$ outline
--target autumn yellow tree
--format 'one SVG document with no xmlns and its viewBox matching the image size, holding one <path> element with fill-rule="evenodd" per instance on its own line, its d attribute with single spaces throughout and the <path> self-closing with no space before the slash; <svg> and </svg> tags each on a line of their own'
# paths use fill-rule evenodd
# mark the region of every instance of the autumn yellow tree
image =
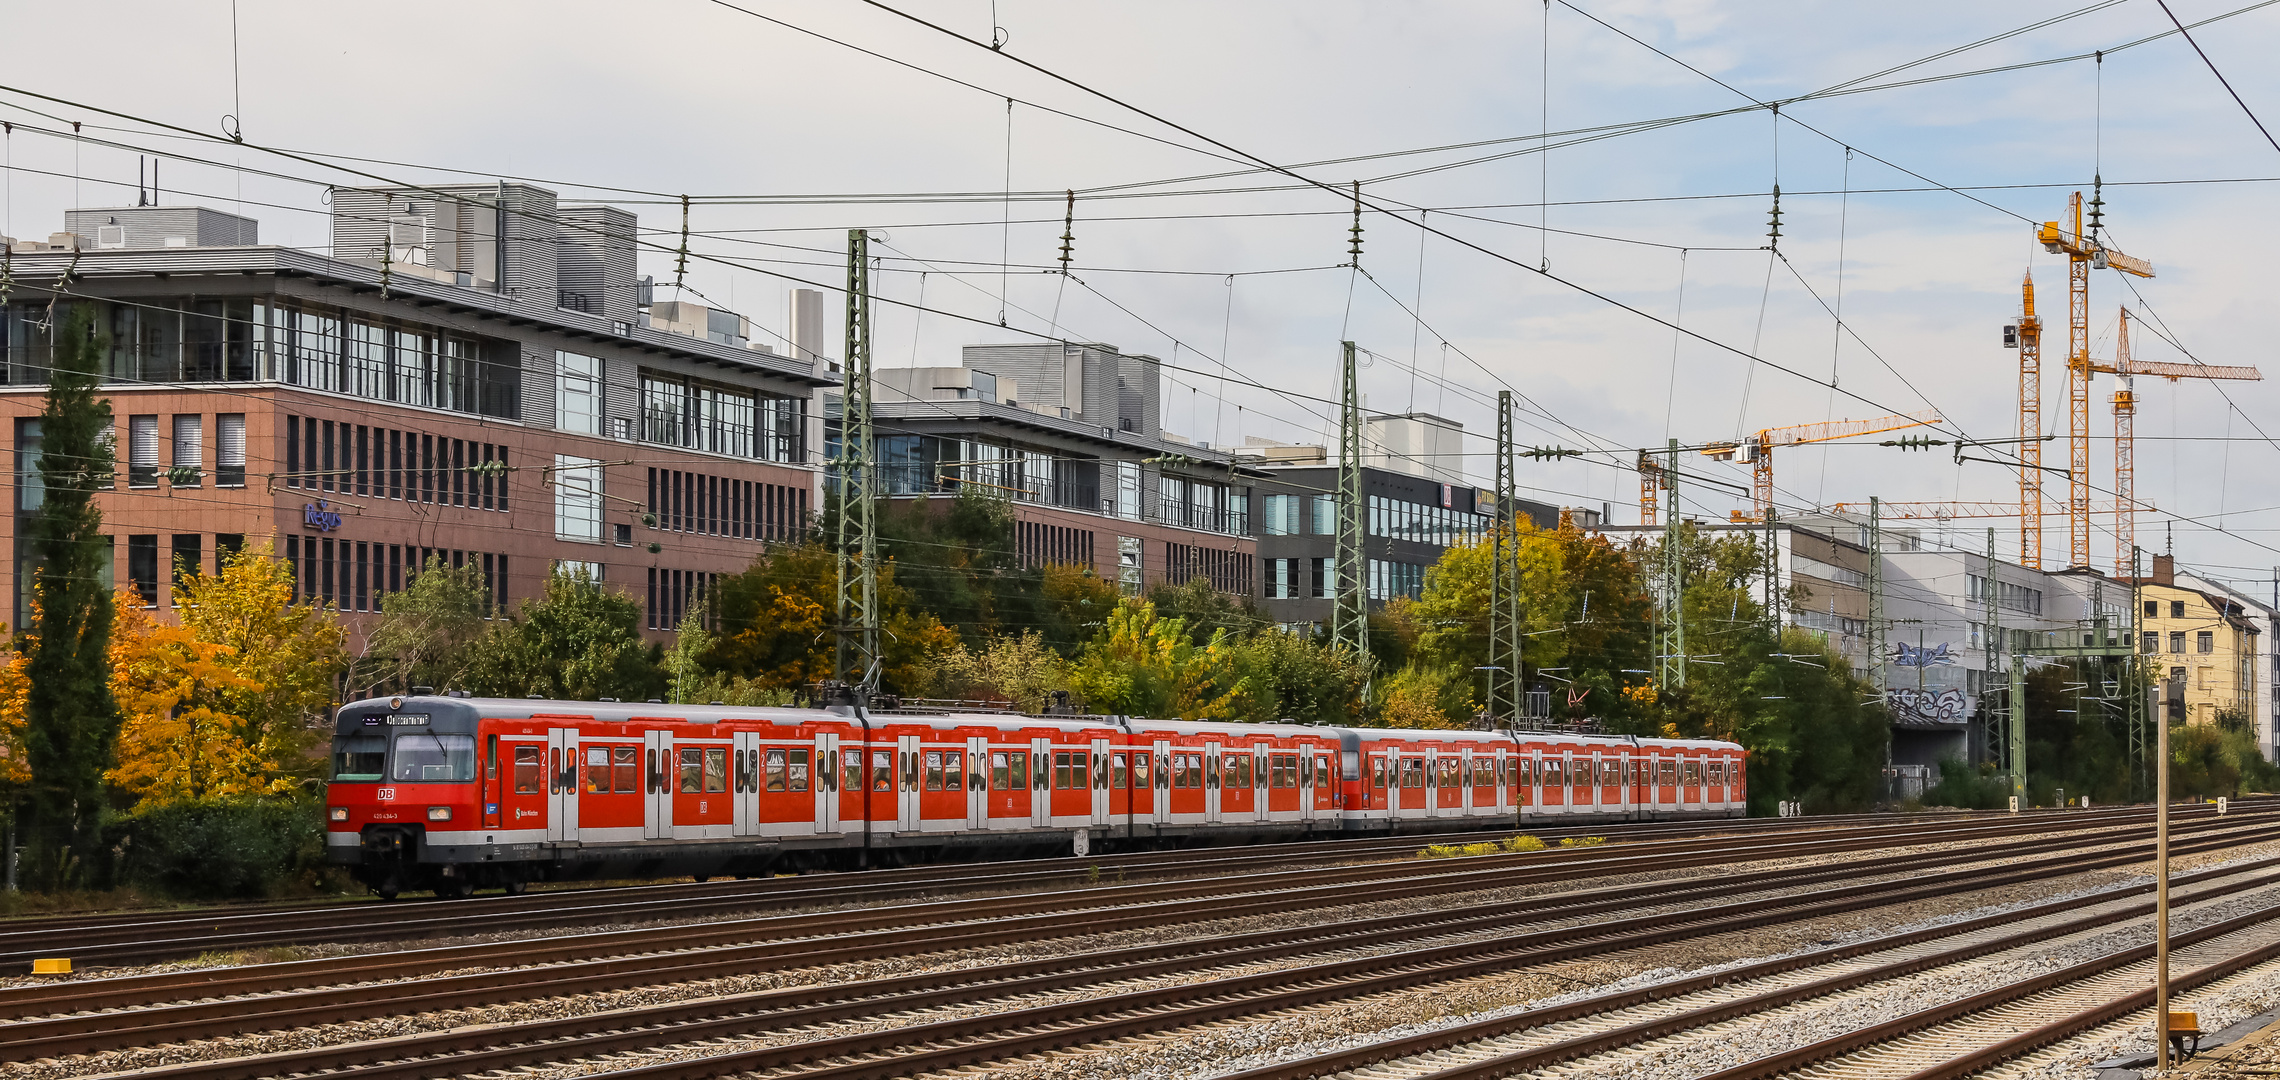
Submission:
<svg viewBox="0 0 2280 1080">
<path fill-rule="evenodd" d="M 1242 710 L 1247 685 L 1223 629 L 1200 646 L 1189 637 L 1183 619 L 1160 619 L 1152 603 L 1127 597 L 1108 615 L 1099 635 L 1084 648 L 1071 673 L 1071 681 L 1092 711 L 1180 719 L 1226 719 Z"/>
<path fill-rule="evenodd" d="M 294 602 L 292 569 L 266 544 L 224 556 L 218 573 L 190 575 L 178 590 L 180 619 L 199 641 L 226 647 L 227 664 L 242 682 L 222 692 L 218 707 L 236 719 L 235 736 L 244 743 L 255 768 L 271 779 L 290 779 L 313 774 L 323 763 L 307 750 L 328 738 L 323 721 L 335 701 L 336 682 L 347 663 L 345 631 L 331 610 L 318 604 Z"/>
<path fill-rule="evenodd" d="M 29 692 L 28 659 L 7 637 L 5 625 L 0 625 L 0 788 L 15 790 L 31 781 L 24 740 Z"/>
<path fill-rule="evenodd" d="M 285 782 L 269 773 L 240 736 L 242 720 L 219 707 L 224 698 L 260 689 L 232 668 L 236 657 L 227 646 L 201 640 L 187 627 L 154 619 L 133 589 L 114 592 L 113 630 L 110 638 L 111 690 L 123 717 L 114 762 L 104 779 L 135 796 L 143 806 L 268 792 Z"/>
</svg>

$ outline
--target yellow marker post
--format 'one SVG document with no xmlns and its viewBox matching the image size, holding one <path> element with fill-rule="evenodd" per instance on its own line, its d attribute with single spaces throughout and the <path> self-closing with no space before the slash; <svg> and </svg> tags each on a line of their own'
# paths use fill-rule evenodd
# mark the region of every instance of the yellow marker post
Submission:
<svg viewBox="0 0 2280 1080">
<path fill-rule="evenodd" d="M 32 974 L 37 975 L 69 975 L 72 970 L 70 958 L 40 958 L 33 961 Z"/>
</svg>

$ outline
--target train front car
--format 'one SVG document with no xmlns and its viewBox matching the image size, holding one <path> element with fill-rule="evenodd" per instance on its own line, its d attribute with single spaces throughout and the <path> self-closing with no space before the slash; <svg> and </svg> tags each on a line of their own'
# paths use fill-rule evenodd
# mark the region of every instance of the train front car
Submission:
<svg viewBox="0 0 2280 1080">
<path fill-rule="evenodd" d="M 327 858 L 330 863 L 347 866 L 358 880 L 386 899 L 402 891 L 431 889 L 442 896 L 465 896 L 481 885 L 503 885 L 518 892 L 523 879 L 503 862 L 537 857 L 537 843 L 498 845 L 498 829 L 486 834 L 478 751 L 478 711 L 468 702 L 442 697 L 394 698 L 355 701 L 337 712 L 327 802 Z"/>
</svg>

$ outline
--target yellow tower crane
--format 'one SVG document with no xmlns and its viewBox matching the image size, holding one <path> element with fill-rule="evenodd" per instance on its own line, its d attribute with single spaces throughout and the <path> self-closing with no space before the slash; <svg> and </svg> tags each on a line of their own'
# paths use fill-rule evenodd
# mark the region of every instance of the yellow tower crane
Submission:
<svg viewBox="0 0 2280 1080">
<path fill-rule="evenodd" d="M 1763 522 L 1773 502 L 1774 490 L 1772 451 L 1775 446 L 1812 444 L 1945 422 L 1935 409 L 1915 413 L 1891 415 L 1865 420 L 1843 420 L 1765 429 L 1738 442 L 1712 442 L 1702 448 L 1702 454 L 1723 461 L 1737 460 L 1753 465 L 1753 505 L 1750 511 L 1732 511 L 1731 520 L 1737 523 Z"/>
<path fill-rule="evenodd" d="M 2093 367 L 2089 354 L 2088 300 L 2089 271 L 2109 268 L 2149 279 L 2155 275 L 2151 264 L 2108 247 L 2097 238 L 2103 206 L 2102 197 L 2092 200 L 2089 231 L 2084 231 L 2083 199 L 2078 191 L 2070 197 L 2071 231 L 2063 230 L 2059 221 L 2046 222 L 2038 229 L 2038 239 L 2048 252 L 2067 254 L 2070 266 L 2068 384 L 2069 498 L 2069 568 L 2090 568 L 2090 383 Z M 2039 504 L 2029 519 L 2035 523 L 2034 551 L 2039 555 Z M 2028 389 L 2022 379 L 2022 395 Z"/>
<path fill-rule="evenodd" d="M 2156 375 L 2174 382 L 2184 378 L 2261 381 L 2261 372 L 2253 366 L 2226 366 L 2191 363 L 2149 362 L 2133 360 L 2129 339 L 2129 319 L 2126 308 L 2121 310 L 2115 359 L 2111 365 L 2091 361 L 2089 370 L 2116 375 L 2117 388 L 2112 397 L 2115 438 L 2115 501 L 2116 576 L 2130 575 L 2136 505 L 2134 498 L 2134 375 Z"/>
</svg>

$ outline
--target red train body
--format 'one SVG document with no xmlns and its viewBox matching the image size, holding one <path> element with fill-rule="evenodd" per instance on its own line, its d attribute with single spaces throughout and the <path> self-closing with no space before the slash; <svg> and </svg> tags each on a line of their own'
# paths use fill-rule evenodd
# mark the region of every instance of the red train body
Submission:
<svg viewBox="0 0 2280 1080">
<path fill-rule="evenodd" d="M 1529 824 L 1743 816 L 1745 755 L 1734 743 L 1521 733 L 1384 729 L 984 714 L 860 713 L 852 709 L 735 708 L 422 696 L 358 701 L 338 711 L 328 809 L 328 856 L 384 895 L 428 887 L 448 894 L 559 878 L 755 874 L 810 868 L 1256 841 L 1307 836 L 1521 827 Z"/>
</svg>

